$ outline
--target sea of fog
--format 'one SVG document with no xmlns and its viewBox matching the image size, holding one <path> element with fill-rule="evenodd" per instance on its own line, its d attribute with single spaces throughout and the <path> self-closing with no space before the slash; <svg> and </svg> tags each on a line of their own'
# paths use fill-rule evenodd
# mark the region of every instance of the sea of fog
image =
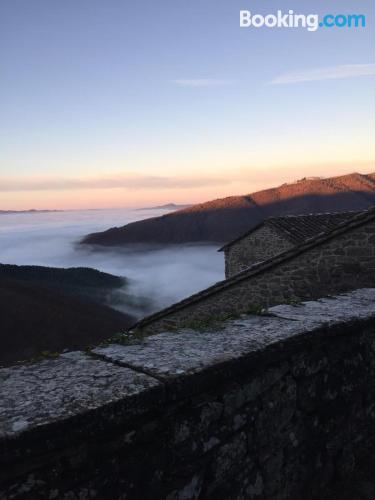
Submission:
<svg viewBox="0 0 375 500">
<path fill-rule="evenodd" d="M 217 252 L 217 246 L 207 245 L 177 245 L 159 248 L 146 248 L 139 245 L 108 249 L 93 252 L 88 247 L 76 245 L 78 241 L 88 233 L 104 230 L 114 226 L 121 226 L 130 222 L 165 214 L 165 210 L 155 210 L 107 209 L 109 210 L 84 210 L 42 213 L 24 213 L 0 215 L 0 263 L 26 265 L 36 265 L 60 267 L 89 267 L 128 278 L 129 282 L 122 299 L 114 306 L 139 317 L 169 305 L 224 278 L 224 269 L 223 254 Z"/>
</svg>

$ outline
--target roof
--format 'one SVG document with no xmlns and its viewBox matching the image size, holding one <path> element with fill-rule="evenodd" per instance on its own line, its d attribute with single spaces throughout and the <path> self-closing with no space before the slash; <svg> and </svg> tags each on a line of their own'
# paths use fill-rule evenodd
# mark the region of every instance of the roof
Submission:
<svg viewBox="0 0 375 500">
<path fill-rule="evenodd" d="M 269 259 L 255 264 L 243 271 L 215 284 L 164 309 L 144 318 L 130 328 L 140 328 L 155 321 L 179 310 L 183 309 L 187 306 L 198 302 L 202 299 L 215 294 L 240 282 L 261 273 L 295 257 L 336 237 L 371 221 L 375 220 L 375 206 L 370 209 L 362 212 L 357 213 L 348 220 L 344 220 L 333 229 L 324 233 L 321 233 L 310 239 L 284 252 L 280 253 Z"/>
<path fill-rule="evenodd" d="M 272 217 L 265 220 L 237 238 L 223 246 L 219 251 L 227 250 L 229 247 L 247 237 L 260 227 L 265 226 L 271 227 L 281 234 L 294 244 L 298 245 L 322 233 L 328 232 L 332 230 L 340 224 L 349 220 L 362 212 L 348 211 L 350 212 L 328 213 L 301 215 L 291 215 L 280 217 Z"/>
</svg>

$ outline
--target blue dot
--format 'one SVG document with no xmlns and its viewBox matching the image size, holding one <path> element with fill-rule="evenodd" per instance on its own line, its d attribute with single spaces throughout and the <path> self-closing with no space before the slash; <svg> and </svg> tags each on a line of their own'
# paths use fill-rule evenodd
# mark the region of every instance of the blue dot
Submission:
<svg viewBox="0 0 375 500">
<path fill-rule="evenodd" d="M 319 25 L 321 27 L 323 27 L 324 26 L 323 22 L 320 22 Z"/>
</svg>

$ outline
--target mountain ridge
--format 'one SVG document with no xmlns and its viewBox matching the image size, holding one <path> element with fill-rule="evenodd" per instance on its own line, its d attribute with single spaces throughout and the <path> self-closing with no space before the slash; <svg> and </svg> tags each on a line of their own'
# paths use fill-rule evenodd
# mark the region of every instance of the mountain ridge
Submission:
<svg viewBox="0 0 375 500">
<path fill-rule="evenodd" d="M 157 210 L 176 210 L 181 209 L 188 208 L 192 206 L 192 204 L 182 204 L 169 203 L 165 204 L 156 206 L 143 207 L 135 209 L 136 211 Z"/>
<path fill-rule="evenodd" d="M 356 173 L 327 178 L 304 178 L 293 183 L 286 183 L 279 186 L 248 194 L 217 199 L 202 203 L 164 215 L 130 223 L 124 226 L 112 228 L 102 232 L 89 234 L 81 240 L 82 244 L 105 246 L 118 246 L 135 243 L 152 244 L 172 244 L 204 242 L 226 243 L 270 216 L 346 211 L 351 210 L 363 210 L 375 204 L 375 173 L 364 174 Z"/>
</svg>

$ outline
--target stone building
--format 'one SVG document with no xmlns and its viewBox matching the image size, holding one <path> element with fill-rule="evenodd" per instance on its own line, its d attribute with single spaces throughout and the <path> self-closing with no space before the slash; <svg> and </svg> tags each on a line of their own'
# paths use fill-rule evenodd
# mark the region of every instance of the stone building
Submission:
<svg viewBox="0 0 375 500">
<path fill-rule="evenodd" d="M 237 317 L 252 312 L 257 313 L 274 305 L 284 303 L 298 303 L 305 300 L 315 299 L 364 287 L 375 287 L 375 207 L 367 211 L 357 213 L 335 225 L 333 229 L 327 230 L 315 235 L 270 258 L 263 260 L 216 284 L 139 321 L 133 328 L 145 334 L 150 334 L 183 328 L 191 328 L 197 325 L 210 325 L 229 317 Z"/>
<path fill-rule="evenodd" d="M 340 224 L 349 220 L 358 214 L 358 212 L 343 212 L 341 213 L 330 213 L 277 217 L 269 218 L 236 239 L 228 243 L 218 250 L 225 252 L 225 276 L 228 278 L 248 268 L 254 264 L 260 262 L 267 260 L 304 242 L 322 233 L 332 230 Z"/>
</svg>

